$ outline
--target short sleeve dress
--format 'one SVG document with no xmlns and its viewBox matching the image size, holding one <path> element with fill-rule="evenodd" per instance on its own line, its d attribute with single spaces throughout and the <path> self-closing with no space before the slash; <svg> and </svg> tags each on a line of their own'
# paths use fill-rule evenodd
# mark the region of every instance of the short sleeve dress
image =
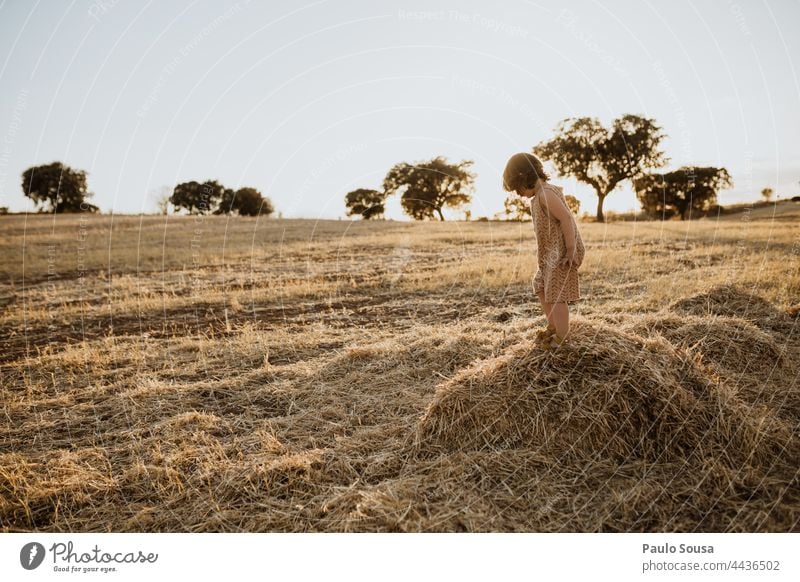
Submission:
<svg viewBox="0 0 800 582">
<path fill-rule="evenodd" d="M 543 208 L 541 202 L 535 196 L 529 200 L 537 242 L 538 269 L 532 281 L 534 293 L 544 289 L 545 303 L 565 302 L 570 303 L 581 299 L 579 286 L 578 267 L 562 266 L 558 264 L 566 255 L 566 245 L 559 221 Z M 570 219 L 572 220 L 577 239 L 575 247 L 578 260 L 582 263 L 585 253 L 585 249 L 575 218 L 570 211 Z M 545 188 L 550 188 L 567 206 L 562 187 L 546 184 Z"/>
</svg>

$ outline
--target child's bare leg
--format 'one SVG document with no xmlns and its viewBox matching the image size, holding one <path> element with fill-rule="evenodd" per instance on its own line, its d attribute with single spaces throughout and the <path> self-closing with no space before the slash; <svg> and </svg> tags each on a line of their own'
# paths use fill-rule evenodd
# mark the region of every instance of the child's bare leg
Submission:
<svg viewBox="0 0 800 582">
<path fill-rule="evenodd" d="M 548 322 L 548 327 L 551 331 L 555 331 L 556 327 L 555 323 L 553 319 L 552 310 L 552 304 L 545 302 L 544 291 L 542 290 L 537 293 L 544 312 Z"/>
<path fill-rule="evenodd" d="M 562 339 L 566 336 L 569 330 L 569 317 L 568 304 L 565 302 L 560 302 L 552 304 L 552 319 L 557 333 Z"/>
</svg>

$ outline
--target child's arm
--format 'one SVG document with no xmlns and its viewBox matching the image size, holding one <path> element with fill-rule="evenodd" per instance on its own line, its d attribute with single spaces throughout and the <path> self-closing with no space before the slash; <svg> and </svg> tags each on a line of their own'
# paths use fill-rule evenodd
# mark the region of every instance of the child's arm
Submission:
<svg viewBox="0 0 800 582">
<path fill-rule="evenodd" d="M 558 220 L 561 227 L 564 238 L 566 249 L 566 255 L 560 264 L 570 266 L 574 265 L 579 266 L 576 256 L 576 246 L 577 236 L 572 218 L 571 211 L 555 193 L 545 188 L 540 195 L 542 199 L 540 202 L 543 206 L 552 216 Z"/>
</svg>

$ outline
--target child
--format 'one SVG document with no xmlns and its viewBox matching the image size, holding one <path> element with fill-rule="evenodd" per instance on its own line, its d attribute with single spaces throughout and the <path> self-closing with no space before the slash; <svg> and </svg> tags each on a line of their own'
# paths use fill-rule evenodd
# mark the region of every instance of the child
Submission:
<svg viewBox="0 0 800 582">
<path fill-rule="evenodd" d="M 533 279 L 533 288 L 538 296 L 549 325 L 537 335 L 547 350 L 563 343 L 569 331 L 569 316 L 568 303 L 580 300 L 578 269 L 584 258 L 585 248 L 575 220 L 566 203 L 562 188 L 548 183 L 549 176 L 544 172 L 542 163 L 536 156 L 526 153 L 516 153 L 509 160 L 503 173 L 503 188 L 529 200 L 538 247 L 538 269 Z"/>
</svg>

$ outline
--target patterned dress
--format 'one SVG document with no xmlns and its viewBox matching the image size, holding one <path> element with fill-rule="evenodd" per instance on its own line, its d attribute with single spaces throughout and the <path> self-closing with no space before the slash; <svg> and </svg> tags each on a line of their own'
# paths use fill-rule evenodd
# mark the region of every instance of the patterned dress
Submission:
<svg viewBox="0 0 800 582">
<path fill-rule="evenodd" d="M 532 281 L 534 293 L 544 289 L 545 303 L 565 302 L 570 303 L 581 299 L 579 286 L 578 267 L 561 266 L 557 264 L 566 256 L 566 247 L 560 222 L 542 207 L 542 203 L 535 196 L 530 199 L 532 217 L 537 240 L 538 262 L 538 269 Z M 574 217 L 570 211 L 570 218 L 573 224 L 577 240 L 575 245 L 577 259 L 582 262 L 585 254 L 585 248 Z M 545 183 L 544 188 L 550 188 L 566 205 L 566 201 L 561 187 Z"/>
</svg>

